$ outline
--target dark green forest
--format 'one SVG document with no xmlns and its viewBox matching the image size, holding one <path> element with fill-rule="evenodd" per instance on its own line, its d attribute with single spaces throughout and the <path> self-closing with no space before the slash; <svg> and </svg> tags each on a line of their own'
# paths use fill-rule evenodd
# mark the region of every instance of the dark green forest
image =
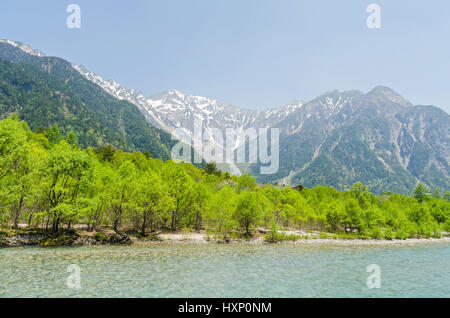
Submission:
<svg viewBox="0 0 450 318">
<path fill-rule="evenodd" d="M 13 113 L 17 113 L 21 119 L 26 121 L 33 131 L 43 129 L 55 125 L 65 134 L 72 132 L 76 133 L 80 146 L 85 147 L 89 146 L 96 147 L 106 146 L 110 144 L 125 151 L 133 151 L 137 150 L 151 153 L 153 157 L 157 157 L 166 160 L 170 158 L 170 149 L 176 141 L 172 141 L 170 135 L 148 124 L 145 118 L 134 105 L 126 101 L 119 100 L 108 94 L 95 84 L 87 80 L 71 67 L 70 63 L 58 58 L 40 58 L 26 55 L 34 63 L 28 64 L 12 63 L 0 59 L 0 110 L 1 118 L 6 118 Z"/>
</svg>

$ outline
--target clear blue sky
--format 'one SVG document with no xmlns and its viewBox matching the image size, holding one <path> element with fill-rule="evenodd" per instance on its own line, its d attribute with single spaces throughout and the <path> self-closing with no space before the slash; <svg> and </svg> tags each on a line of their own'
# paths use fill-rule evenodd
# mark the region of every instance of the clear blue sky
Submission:
<svg viewBox="0 0 450 318">
<path fill-rule="evenodd" d="M 365 92 L 377 85 L 387 85 L 415 104 L 433 104 L 450 112 L 450 0 L 414 1 L 348 0 L 344 1 L 256 0 L 162 0 L 158 1 L 54 0 L 0 0 L 0 37 L 25 42 L 49 55 L 58 56 L 83 65 L 107 79 L 114 78 L 127 87 L 141 89 L 146 96 L 168 89 L 176 89 L 192 94 L 207 96 L 245 108 L 266 108 L 283 105 L 294 99 L 308 100 L 327 91 L 334 90 L 358 89 Z M 80 30 L 71 30 L 66 27 L 66 7 L 71 3 L 80 4 L 82 12 L 82 25 Z M 374 2 L 381 6 L 381 29 L 368 29 L 366 25 L 366 6 Z"/>
</svg>

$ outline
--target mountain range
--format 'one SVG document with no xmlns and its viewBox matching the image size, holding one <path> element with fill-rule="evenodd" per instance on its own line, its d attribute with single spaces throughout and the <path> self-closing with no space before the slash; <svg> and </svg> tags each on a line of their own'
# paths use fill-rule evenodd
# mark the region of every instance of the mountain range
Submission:
<svg viewBox="0 0 450 318">
<path fill-rule="evenodd" d="M 173 143 L 167 134 L 179 128 L 185 129 L 187 137 L 196 138 L 192 134 L 194 122 L 201 119 L 206 135 L 216 128 L 224 131 L 227 127 L 242 131 L 248 128 L 280 128 L 280 166 L 277 173 L 270 175 L 261 175 L 258 164 L 230 166 L 232 173 L 250 173 L 262 182 L 289 184 L 301 184 L 305 186 L 328 185 L 340 190 L 347 189 L 355 182 L 360 181 L 369 186 L 372 192 L 377 193 L 387 190 L 409 194 L 419 181 L 446 191 L 450 188 L 450 117 L 446 112 L 435 106 L 414 105 L 388 87 L 378 86 L 366 94 L 357 90 L 328 92 L 308 102 L 294 101 L 286 105 L 267 110 L 246 110 L 205 97 L 188 95 L 173 89 L 146 98 L 138 89 L 127 89 L 114 80 L 106 80 L 83 67 L 57 58 L 49 58 L 39 51 L 21 43 L 5 40 L 0 43 L 0 58 L 10 62 L 31 65 L 63 81 L 72 91 L 66 95 L 76 94 L 86 110 L 95 113 L 120 131 L 113 144 L 118 147 L 124 144 L 134 149 L 148 148 L 160 157 L 167 158 L 168 150 Z M 109 102 L 104 105 L 115 104 L 117 113 L 91 103 L 99 96 Z M 97 136 L 86 141 L 86 145 L 97 139 L 97 145 L 111 142 L 103 136 Z M 234 150 L 245 145 L 245 140 L 237 139 L 230 147 Z M 132 118 L 123 115 L 123 109 L 133 114 Z M 6 110 L 1 97 L 2 118 Z M 136 134 L 142 128 L 146 135 Z M 151 140 L 152 146 L 146 145 L 147 138 Z M 129 125 L 141 127 L 129 129 Z M 75 128 L 76 120 L 70 123 Z M 62 108 L 57 113 L 65 113 Z M 177 135 L 183 141 L 183 135 Z M 145 120 L 150 124 L 144 125 Z"/>
</svg>

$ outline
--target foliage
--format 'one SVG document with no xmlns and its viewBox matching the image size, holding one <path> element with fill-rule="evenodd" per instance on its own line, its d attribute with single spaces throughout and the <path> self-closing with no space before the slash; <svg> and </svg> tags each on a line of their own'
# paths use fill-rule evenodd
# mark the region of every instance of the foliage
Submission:
<svg viewBox="0 0 450 318">
<path fill-rule="evenodd" d="M 251 236 L 259 226 L 270 230 L 264 239 L 271 242 L 298 239 L 295 235 L 285 235 L 281 229 L 330 232 L 332 237 L 349 238 L 402 239 L 416 237 L 438 237 L 450 231 L 450 205 L 448 191 L 434 191 L 432 196 L 426 187 L 419 184 L 412 197 L 388 192 L 375 196 L 360 182 L 355 183 L 349 191 L 338 191 L 331 187 L 320 186 L 299 191 L 288 187 L 282 188 L 266 184 L 263 188 L 258 186 L 253 178 L 248 175 L 238 177 L 220 172 L 209 163 L 204 170 L 185 163 L 165 162 L 140 152 L 129 153 L 120 151 L 108 146 L 95 149 L 79 147 L 72 134 L 63 135 L 56 126 L 33 133 L 25 122 L 21 122 L 17 116 L 12 116 L 0 122 L 0 222 L 4 225 L 17 226 L 20 222 L 58 233 L 63 226 L 69 228 L 75 224 L 85 224 L 92 230 L 100 226 L 109 226 L 117 232 L 117 239 L 122 241 L 124 231 L 133 231 L 141 237 L 154 237 L 156 231 L 205 230 L 225 241 L 240 235 Z"/>
</svg>

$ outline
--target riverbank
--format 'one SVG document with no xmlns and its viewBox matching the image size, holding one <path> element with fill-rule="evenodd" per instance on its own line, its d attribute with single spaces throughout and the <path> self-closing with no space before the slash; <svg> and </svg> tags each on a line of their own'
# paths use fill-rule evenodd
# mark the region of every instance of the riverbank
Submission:
<svg viewBox="0 0 450 318">
<path fill-rule="evenodd" d="M 365 246 L 388 245 L 428 244 L 433 243 L 450 243 L 450 237 L 432 238 L 417 238 L 384 240 L 374 239 L 358 239 L 320 238 L 319 235 L 308 238 L 300 238 L 293 240 L 286 240 L 275 242 L 268 242 L 264 235 L 255 235 L 251 238 L 243 239 L 245 238 L 231 239 L 226 242 L 212 238 L 204 233 L 165 233 L 163 234 L 159 234 L 157 240 L 148 241 L 142 240 L 134 240 L 133 243 L 142 245 L 151 244 L 236 244 L 282 244 L 329 245 L 354 245 Z"/>
<path fill-rule="evenodd" d="M 218 238 L 206 232 L 159 233 L 150 234 L 144 237 L 139 235 L 124 234 L 120 235 L 110 229 L 106 228 L 98 231 L 74 230 L 66 231 L 62 231 L 57 235 L 53 235 L 42 229 L 34 229 L 0 230 L 0 247 L 10 247 L 33 246 L 49 247 L 66 246 L 111 245 L 133 245 L 178 244 L 280 244 L 329 245 L 355 245 L 362 246 L 397 245 L 441 243 L 450 243 L 450 237 L 446 236 L 439 238 L 418 238 L 383 240 L 379 239 L 341 238 L 331 233 L 317 232 L 283 231 L 277 232 L 284 238 L 280 240 L 272 240 L 265 230 L 261 229 L 250 238 L 234 236 L 226 240 Z"/>
<path fill-rule="evenodd" d="M 126 235 L 120 235 L 110 230 L 99 232 L 89 232 L 82 230 L 62 230 L 55 234 L 43 229 L 9 229 L 5 230 L 0 230 L 0 247 L 10 247 L 33 246 L 49 247 L 66 246 L 102 245 L 122 245 L 131 244 L 134 242 Z"/>
</svg>

